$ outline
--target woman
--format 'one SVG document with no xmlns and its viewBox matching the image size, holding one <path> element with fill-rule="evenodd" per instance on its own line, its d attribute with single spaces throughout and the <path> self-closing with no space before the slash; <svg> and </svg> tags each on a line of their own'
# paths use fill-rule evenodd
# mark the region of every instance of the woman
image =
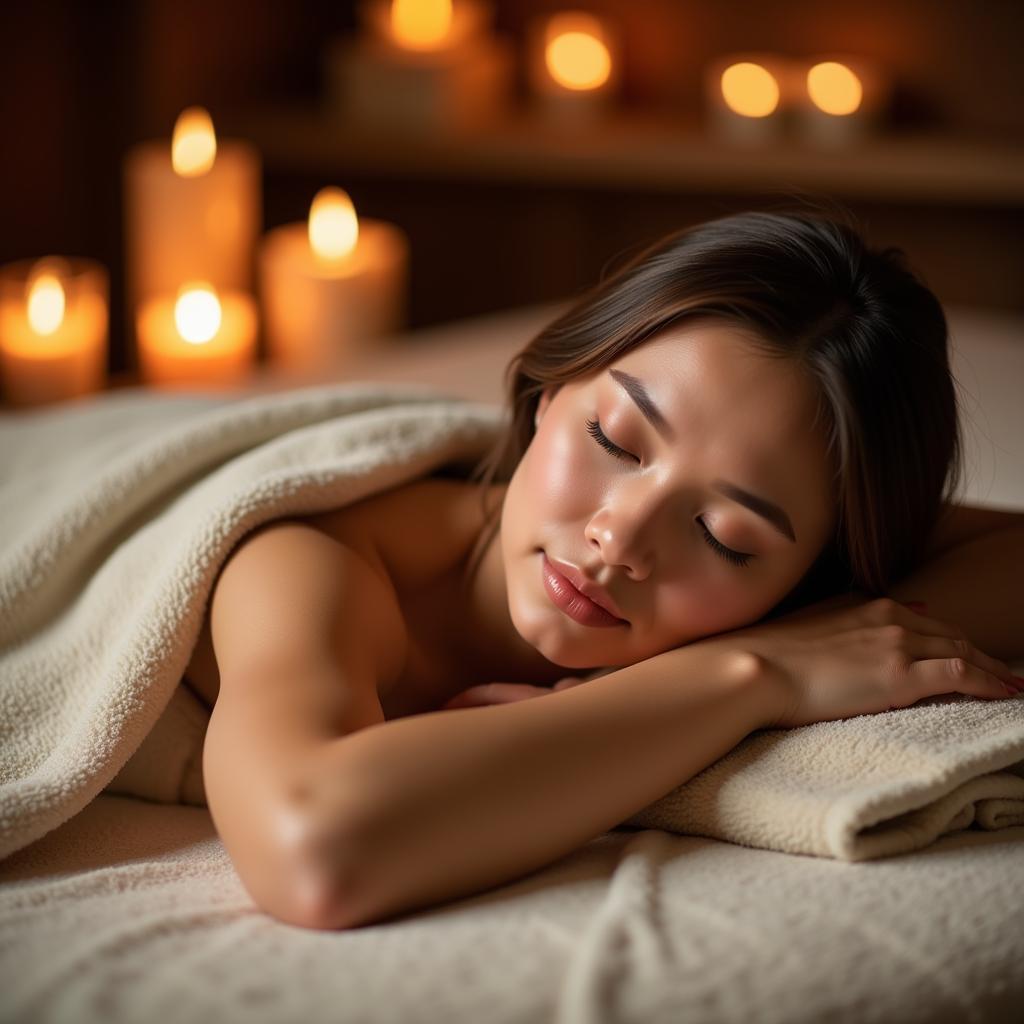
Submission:
<svg viewBox="0 0 1024 1024">
<path fill-rule="evenodd" d="M 728 752 L 750 732 L 884 711 L 952 691 L 990 700 L 1016 693 L 1019 683 L 999 659 L 1023 655 L 1009 590 L 1019 578 L 1022 516 L 942 506 L 958 484 L 959 438 L 943 311 L 894 250 L 870 251 L 850 226 L 809 215 L 749 213 L 713 221 L 665 238 L 600 285 L 531 341 L 509 367 L 511 429 L 471 482 L 440 478 L 418 481 L 333 513 L 273 523 L 246 538 L 223 566 L 188 678 L 214 705 L 203 754 L 210 813 L 243 881 L 259 905 L 284 921 L 311 927 L 352 927 L 496 885 L 541 867 L 629 817 Z M 1011 554 L 972 550 L 970 565 L 951 557 L 997 532 Z M 930 601 L 932 617 L 882 596 Z M 968 591 L 982 563 L 990 595 Z"/>
</svg>

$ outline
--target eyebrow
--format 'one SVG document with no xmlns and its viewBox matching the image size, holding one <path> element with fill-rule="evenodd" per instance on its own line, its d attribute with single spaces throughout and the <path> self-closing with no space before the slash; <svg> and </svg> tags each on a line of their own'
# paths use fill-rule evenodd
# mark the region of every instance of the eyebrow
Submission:
<svg viewBox="0 0 1024 1024">
<path fill-rule="evenodd" d="M 711 483 L 714 490 L 746 507 L 765 520 L 791 542 L 796 542 L 795 532 L 787 513 L 778 505 L 754 494 L 728 481 L 717 479 Z M 675 433 L 651 398 L 643 382 L 622 370 L 610 369 L 608 374 L 624 389 L 643 415 L 662 437 L 669 441 L 675 441 Z"/>
</svg>

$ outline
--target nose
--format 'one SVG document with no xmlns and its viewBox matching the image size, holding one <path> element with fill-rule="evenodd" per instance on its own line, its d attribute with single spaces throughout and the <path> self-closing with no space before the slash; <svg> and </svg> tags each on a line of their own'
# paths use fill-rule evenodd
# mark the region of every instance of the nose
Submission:
<svg viewBox="0 0 1024 1024">
<path fill-rule="evenodd" d="M 623 494 L 605 503 L 590 519 L 585 528 L 585 537 L 590 548 L 598 552 L 606 564 L 624 566 L 631 579 L 638 581 L 645 579 L 651 572 L 653 565 L 653 534 L 651 528 L 651 517 L 639 501 L 629 499 Z"/>
</svg>

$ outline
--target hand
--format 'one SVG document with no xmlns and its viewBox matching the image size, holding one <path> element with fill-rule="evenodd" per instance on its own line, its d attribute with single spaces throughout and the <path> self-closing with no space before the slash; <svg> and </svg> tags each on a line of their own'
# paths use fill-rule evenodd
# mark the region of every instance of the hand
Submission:
<svg viewBox="0 0 1024 1024">
<path fill-rule="evenodd" d="M 443 705 L 439 710 L 509 703 L 545 695 L 586 682 L 586 678 L 568 677 L 556 682 L 552 688 L 526 684 L 503 682 L 495 682 L 474 686 L 462 691 Z"/>
<path fill-rule="evenodd" d="M 762 624 L 711 637 L 698 643 L 720 644 L 757 655 L 777 696 L 777 711 L 764 726 L 768 728 L 787 728 L 907 707 L 929 696 L 958 692 L 984 699 L 995 699 L 1016 694 L 1024 687 L 1002 662 L 974 648 L 959 628 L 913 611 L 888 597 L 866 601 L 862 595 L 846 594 Z"/>
</svg>

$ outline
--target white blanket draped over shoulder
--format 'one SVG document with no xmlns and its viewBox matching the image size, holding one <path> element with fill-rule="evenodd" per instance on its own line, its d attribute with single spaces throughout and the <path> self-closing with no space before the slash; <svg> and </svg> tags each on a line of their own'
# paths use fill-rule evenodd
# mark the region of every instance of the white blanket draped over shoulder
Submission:
<svg viewBox="0 0 1024 1024">
<path fill-rule="evenodd" d="M 208 712 L 180 682 L 200 630 L 209 593 L 221 564 L 241 537 L 268 520 L 334 509 L 441 469 L 468 470 L 488 449 L 502 426 L 501 410 L 409 385 L 350 383 L 247 396 L 154 393 L 132 388 L 41 410 L 0 415 L 0 858 L 27 845 L 74 816 L 104 789 L 153 800 L 202 804 L 201 748 Z M 1024 825 L 1024 697 L 995 703 L 953 696 L 893 712 L 787 730 L 759 730 L 720 760 L 622 824 L 713 837 L 754 847 L 858 861 L 919 848 L 951 830 Z"/>
</svg>

